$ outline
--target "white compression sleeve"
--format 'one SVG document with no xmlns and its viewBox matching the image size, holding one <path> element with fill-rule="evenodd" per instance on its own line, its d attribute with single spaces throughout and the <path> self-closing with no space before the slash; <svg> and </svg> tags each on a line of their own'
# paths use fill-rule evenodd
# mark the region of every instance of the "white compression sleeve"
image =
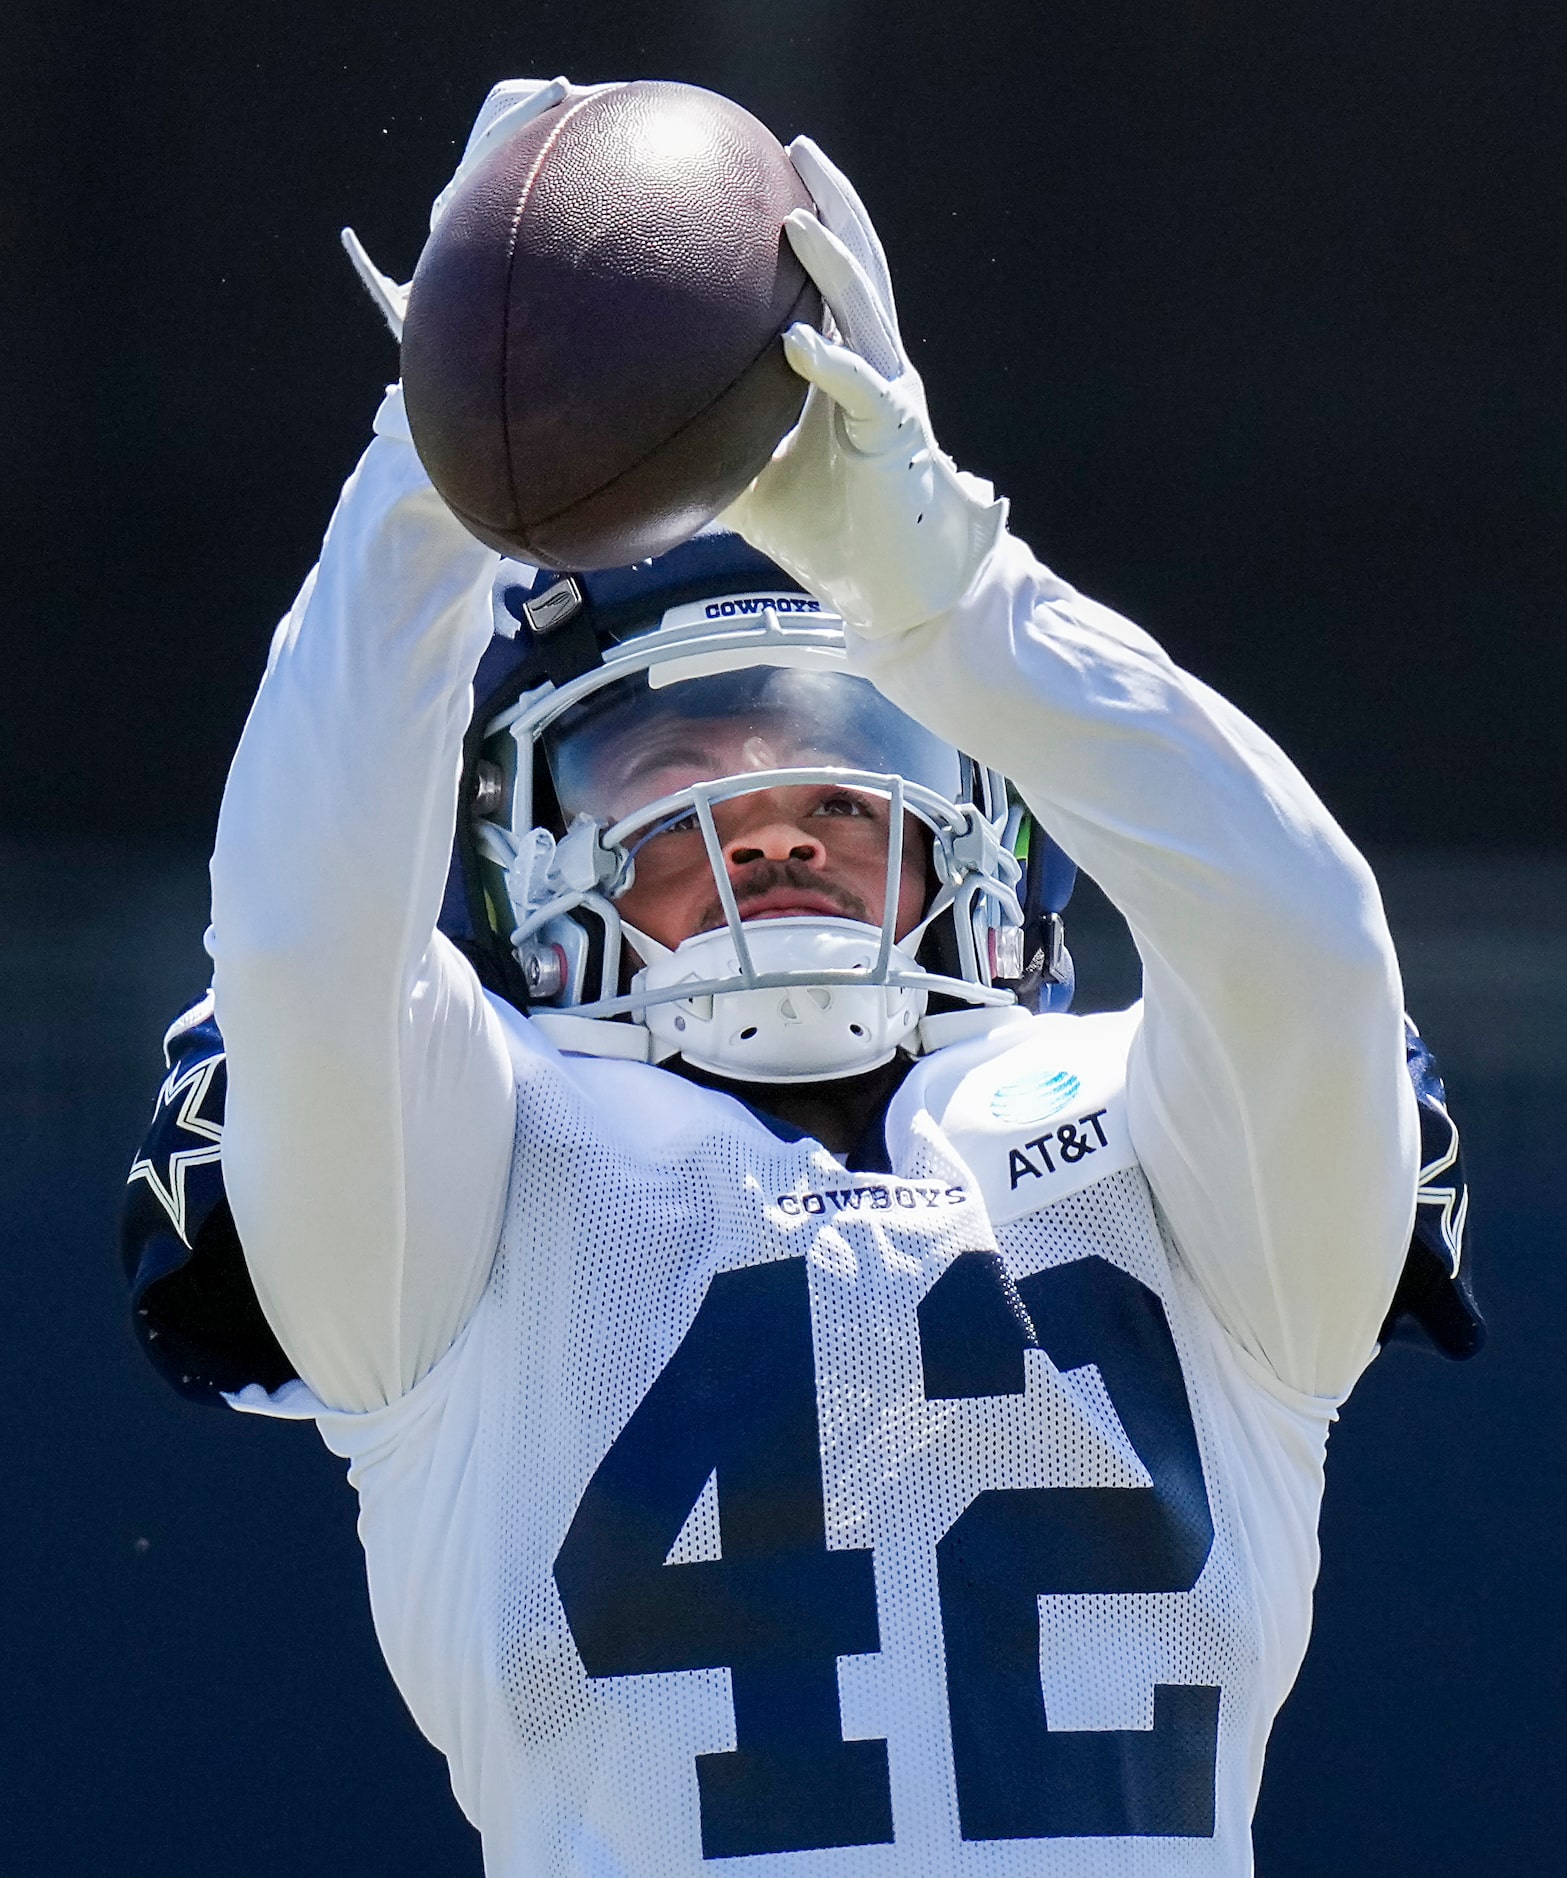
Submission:
<svg viewBox="0 0 1567 1878">
<path fill-rule="evenodd" d="M 1145 966 L 1145 1013 L 1129 1069 L 1130 1120 L 1138 1153 L 1187 1263 L 1231 1334 L 1290 1386 L 1316 1396 L 1341 1397 L 1369 1359 L 1408 1244 L 1418 1158 L 1416 1112 L 1404 1064 L 1401 981 L 1372 874 L 1290 761 L 1243 713 L 1179 668 L 1137 627 L 1072 590 L 1007 537 L 958 609 L 899 638 L 854 643 L 856 667 L 932 730 L 1011 776 L 1043 823 L 1126 916 Z"/>
<path fill-rule="evenodd" d="M 227 1194 L 261 1304 L 303 1378 L 329 1407 L 376 1407 L 408 1389 L 449 1348 L 483 1290 L 499 1226 L 514 1134 L 512 1072 L 500 1029 L 468 964 L 435 930 L 454 828 L 461 741 L 471 709 L 471 677 L 492 630 L 488 593 L 497 558 L 464 532 L 435 494 L 417 461 L 395 389 L 377 420 L 378 434 L 343 490 L 316 567 L 280 631 L 227 781 L 212 866 L 215 1008 L 229 1054 L 229 1090 L 223 1156 Z"/>
</svg>

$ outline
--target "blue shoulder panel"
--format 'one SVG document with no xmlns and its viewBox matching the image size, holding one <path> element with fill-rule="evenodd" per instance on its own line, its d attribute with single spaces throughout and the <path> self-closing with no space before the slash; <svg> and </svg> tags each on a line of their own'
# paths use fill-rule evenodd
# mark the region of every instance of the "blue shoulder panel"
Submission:
<svg viewBox="0 0 1567 1878">
<path fill-rule="evenodd" d="M 146 1134 L 129 1172 L 120 1223 L 121 1253 L 131 1291 L 134 1329 L 148 1358 L 178 1392 L 196 1401 L 209 1402 L 252 1381 L 274 1390 L 295 1374 L 259 1308 L 225 1197 L 220 1159 L 227 1069 L 209 994 L 174 1023 L 163 1042 L 167 1069 Z"/>
<path fill-rule="evenodd" d="M 1449 1112 L 1444 1083 L 1435 1059 L 1406 1015 L 1406 1060 L 1419 1105 L 1421 1161 L 1414 1227 L 1403 1273 L 1381 1333 L 1381 1341 L 1425 1344 L 1458 1361 L 1475 1355 L 1485 1343 L 1485 1326 L 1473 1292 L 1467 1232 L 1469 1198 L 1457 1128 Z"/>
</svg>

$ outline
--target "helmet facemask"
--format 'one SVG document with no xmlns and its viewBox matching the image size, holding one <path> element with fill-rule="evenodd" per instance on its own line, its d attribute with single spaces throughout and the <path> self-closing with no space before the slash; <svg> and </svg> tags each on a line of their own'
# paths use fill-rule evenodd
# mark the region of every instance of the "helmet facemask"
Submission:
<svg viewBox="0 0 1567 1878">
<path fill-rule="evenodd" d="M 674 1055 L 722 1075 L 765 1082 L 810 1081 L 855 1074 L 922 1047 L 920 1027 L 929 1006 L 1006 1006 L 1016 1000 L 1001 980 L 1022 975 L 1019 864 L 1008 848 L 1021 812 L 1009 807 L 1004 783 L 925 731 L 847 670 L 840 623 L 823 614 L 786 620 L 751 596 L 674 609 L 659 628 L 608 649 L 601 667 L 559 686 L 539 685 L 486 725 L 481 770 L 488 786 L 475 836 L 491 923 L 518 961 L 534 1013 L 648 1030 L 654 1061 Z M 782 801 L 878 828 L 881 851 L 870 860 L 863 831 L 824 842 L 825 864 L 737 866 L 725 827 Z M 699 860 L 709 893 L 696 931 L 655 936 L 619 903 L 648 904 L 646 871 L 676 849 Z M 929 888 L 910 924 L 905 866 L 909 830 L 928 859 Z M 957 969 L 931 970 L 938 948 Z M 882 894 L 881 918 L 874 919 L 870 883 Z"/>
</svg>

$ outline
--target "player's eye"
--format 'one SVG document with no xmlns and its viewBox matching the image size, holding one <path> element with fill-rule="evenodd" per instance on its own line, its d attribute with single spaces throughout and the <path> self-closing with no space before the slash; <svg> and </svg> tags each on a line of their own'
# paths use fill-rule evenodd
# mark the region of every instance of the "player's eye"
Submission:
<svg viewBox="0 0 1567 1878">
<path fill-rule="evenodd" d="M 631 853 L 636 854 L 653 844 L 662 844 L 671 836 L 681 836 L 700 835 L 700 824 L 696 811 L 692 810 L 652 827 L 632 844 Z"/>
<path fill-rule="evenodd" d="M 823 799 L 816 807 L 814 814 L 835 817 L 875 819 L 875 811 L 872 805 L 863 798 L 847 791 L 836 791 Z"/>
</svg>

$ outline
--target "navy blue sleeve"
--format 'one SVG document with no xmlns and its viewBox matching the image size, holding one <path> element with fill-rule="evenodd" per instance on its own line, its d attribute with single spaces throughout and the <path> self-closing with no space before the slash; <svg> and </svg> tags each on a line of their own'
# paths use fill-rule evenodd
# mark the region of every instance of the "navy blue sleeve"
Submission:
<svg viewBox="0 0 1567 1878">
<path fill-rule="evenodd" d="M 1467 1232 L 1469 1198 L 1457 1127 L 1449 1112 L 1445 1085 L 1435 1060 L 1413 1023 L 1406 1017 L 1406 1060 L 1419 1104 L 1421 1160 L 1415 1222 L 1402 1275 L 1381 1334 L 1381 1341 L 1422 1344 L 1458 1361 L 1476 1355 L 1485 1341 L 1485 1326 L 1474 1295 Z"/>
<path fill-rule="evenodd" d="M 146 1135 L 130 1169 L 120 1220 L 120 1249 L 131 1295 L 134 1329 L 144 1353 L 167 1382 L 182 1395 L 199 1402 L 220 1403 L 222 1394 L 255 1382 L 272 1391 L 296 1375 L 260 1309 L 224 1194 L 221 1155 L 226 1076 L 224 1055 L 209 996 L 178 1019 L 164 1040 L 167 1075 L 158 1093 Z"/>
</svg>

